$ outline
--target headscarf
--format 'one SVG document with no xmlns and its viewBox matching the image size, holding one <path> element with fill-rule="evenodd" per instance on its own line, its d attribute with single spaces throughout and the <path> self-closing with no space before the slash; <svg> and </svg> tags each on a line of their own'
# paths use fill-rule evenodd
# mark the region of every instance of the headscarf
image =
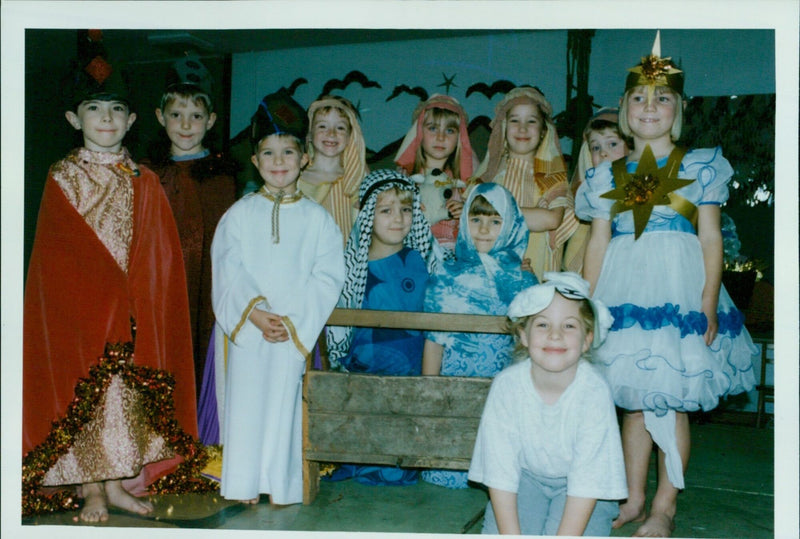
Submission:
<svg viewBox="0 0 800 539">
<path fill-rule="evenodd" d="M 425 112 L 430 109 L 437 108 L 448 110 L 459 115 L 459 137 L 456 151 L 460 150 L 460 160 L 459 165 L 461 178 L 455 178 L 465 180 L 472 176 L 473 170 L 473 152 L 469 138 L 468 129 L 468 116 L 463 108 L 455 98 L 441 94 L 435 94 L 427 100 L 419 104 L 415 109 L 412 115 L 412 125 L 401 144 L 394 161 L 409 174 L 413 174 L 417 151 L 422 142 L 423 126 Z"/>
<path fill-rule="evenodd" d="M 484 182 L 492 181 L 500 170 L 505 153 L 506 145 L 506 117 L 509 110 L 520 103 L 531 103 L 539 108 L 547 128 L 543 138 L 536 151 L 534 165 L 537 175 L 548 175 L 567 170 L 561 151 L 556 127 L 552 120 L 552 107 L 541 92 L 535 88 L 525 86 L 512 89 L 495 107 L 495 116 L 490 125 L 492 129 L 487 147 L 487 154 L 476 175 L 480 177 Z M 539 186 L 542 192 L 548 190 L 543 186 Z M 515 197 L 521 203 L 521 198 Z"/>
<path fill-rule="evenodd" d="M 356 112 L 351 103 L 344 98 L 336 96 L 324 96 L 310 104 L 308 111 L 309 126 L 313 126 L 313 118 L 317 111 L 329 107 L 334 108 L 346 117 L 350 125 L 350 136 L 342 155 L 343 176 L 339 182 L 343 185 L 344 193 L 349 197 L 354 196 L 362 180 L 368 172 L 365 155 L 365 141 Z M 308 145 L 308 154 L 311 163 L 314 158 L 314 149 L 310 139 Z M 350 231 L 342 231 L 346 234 Z"/>
<path fill-rule="evenodd" d="M 442 251 L 433 237 L 428 223 L 423 214 L 416 185 L 405 175 L 401 172 L 385 169 L 370 172 L 361 184 L 359 192 L 360 210 L 345 248 L 345 260 L 346 274 L 344 286 L 336 307 L 355 309 L 362 307 L 368 271 L 368 256 L 372 238 L 376 202 L 379 194 L 392 188 L 413 192 L 411 229 L 404 242 L 406 246 L 419 252 L 426 264 L 429 273 L 433 273 L 443 257 Z M 340 365 L 339 360 L 348 353 L 352 339 L 353 327 L 329 326 L 327 334 L 327 344 L 331 366 L 336 368 Z"/>
<path fill-rule="evenodd" d="M 549 209 L 565 207 L 562 223 L 556 228 L 545 233 L 531 233 L 526 257 L 530 258 L 537 276 L 541 276 L 546 271 L 559 269 L 561 264 L 562 246 L 577 228 L 579 223 L 568 201 L 567 169 L 561 152 L 557 131 L 552 119 L 552 107 L 541 92 L 535 88 L 525 86 L 512 89 L 495 107 L 495 117 L 491 123 L 492 129 L 488 144 L 487 154 L 476 175 L 484 182 L 495 181 L 499 173 L 503 172 L 503 184 L 512 194 L 522 208 L 539 207 Z M 533 168 L 526 160 L 506 158 L 506 117 L 511 108 L 521 103 L 529 103 L 539 107 L 547 128 L 534 156 Z M 541 256 L 546 251 L 546 257 Z"/>
<path fill-rule="evenodd" d="M 471 190 L 462 210 L 455 250 L 455 260 L 448 260 L 436 273 L 429 288 L 440 289 L 452 304 L 453 298 L 467 308 L 474 301 L 487 301 L 477 299 L 474 288 L 481 279 L 494 284 L 502 309 L 493 309 L 483 304 L 477 306 L 469 312 L 505 314 L 505 309 L 520 289 L 536 282 L 535 277 L 521 268 L 523 256 L 528 245 L 528 228 L 517 203 L 506 188 L 495 183 L 485 183 L 477 185 Z M 503 223 L 494 245 L 488 253 L 478 253 L 469 230 L 469 209 L 477 196 L 483 196 L 502 218 Z M 452 308 L 440 310 L 426 302 L 426 309 L 435 312 L 452 312 Z"/>
<path fill-rule="evenodd" d="M 355 211 L 353 207 L 353 200 L 362 180 L 368 172 L 365 154 L 365 141 L 355 109 L 349 101 L 342 97 L 336 96 L 324 96 L 310 104 L 308 111 L 308 124 L 313 127 L 313 119 L 317 111 L 330 107 L 338 111 L 346 117 L 350 125 L 350 134 L 349 139 L 341 156 L 343 172 L 342 176 L 332 183 L 322 184 L 312 187 L 303 181 L 302 174 L 299 181 L 300 188 L 306 194 L 313 193 L 312 197 L 325 207 L 333 217 L 343 234 L 343 240 L 347 238 L 352 227 Z M 307 152 L 309 156 L 309 163 L 313 164 L 315 152 L 312 141 L 312 134 L 309 129 L 307 148 Z"/>
<path fill-rule="evenodd" d="M 612 108 L 602 108 L 590 119 L 583 133 L 581 146 L 577 163 L 570 183 L 569 198 L 569 208 L 574 214 L 575 198 L 578 189 L 585 178 L 587 170 L 593 168 L 591 152 L 589 145 L 588 137 L 591 131 L 591 126 L 594 121 L 600 119 L 615 123 L 618 123 L 618 109 Z M 589 238 L 590 226 L 581 222 L 568 240 L 564 250 L 562 269 L 567 271 L 581 273 L 586 246 Z"/>
<path fill-rule="evenodd" d="M 591 153 L 588 138 L 592 129 L 592 123 L 596 120 L 604 120 L 616 124 L 618 123 L 619 110 L 615 108 L 602 108 L 590 118 L 583 132 L 582 141 L 577 164 L 573 173 L 571 184 L 571 191 L 574 196 L 579 186 L 585 178 L 586 171 L 593 168 Z"/>
</svg>

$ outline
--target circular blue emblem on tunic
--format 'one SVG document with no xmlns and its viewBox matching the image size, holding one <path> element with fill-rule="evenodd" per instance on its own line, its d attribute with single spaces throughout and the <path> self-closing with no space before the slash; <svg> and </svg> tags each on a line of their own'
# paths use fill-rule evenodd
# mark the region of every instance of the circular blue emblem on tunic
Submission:
<svg viewBox="0 0 800 539">
<path fill-rule="evenodd" d="M 406 278 L 401 281 L 401 286 L 403 290 L 407 293 L 413 292 L 415 289 L 416 285 L 413 279 L 409 278 Z"/>
</svg>

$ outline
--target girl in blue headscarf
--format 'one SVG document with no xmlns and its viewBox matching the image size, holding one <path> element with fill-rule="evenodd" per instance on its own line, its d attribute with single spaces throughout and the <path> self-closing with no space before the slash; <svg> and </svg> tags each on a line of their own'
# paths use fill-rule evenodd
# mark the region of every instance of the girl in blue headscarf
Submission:
<svg viewBox="0 0 800 539">
<path fill-rule="evenodd" d="M 532 273 L 521 268 L 522 260 L 528 241 L 528 230 L 518 204 L 507 189 L 495 183 L 483 183 L 472 189 L 463 208 L 455 250 L 455 259 L 445 262 L 431 277 L 426 290 L 424 308 L 428 312 L 492 315 L 506 315 L 509 304 L 518 292 L 537 283 L 537 279 Z M 422 375 L 493 377 L 511 363 L 514 345 L 512 337 L 506 334 L 427 332 L 424 346 Z M 467 488 L 467 473 L 442 470 L 430 470 L 422 472 L 422 478 L 429 482 L 451 488 Z"/>
</svg>

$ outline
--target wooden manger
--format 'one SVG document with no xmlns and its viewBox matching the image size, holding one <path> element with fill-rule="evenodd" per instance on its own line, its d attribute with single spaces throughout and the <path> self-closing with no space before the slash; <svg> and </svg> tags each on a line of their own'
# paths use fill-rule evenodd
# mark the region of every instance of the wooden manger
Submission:
<svg viewBox="0 0 800 539">
<path fill-rule="evenodd" d="M 304 379 L 303 396 L 303 444 L 304 504 L 311 504 L 319 492 L 319 462 L 372 464 L 420 468 L 468 469 L 482 411 L 491 382 L 489 378 L 424 376 L 386 376 L 333 372 L 329 371 L 323 334 L 320 339 L 323 370 L 314 370 L 310 360 Z M 328 321 L 328 325 L 490 333 L 505 333 L 506 317 L 495 316 L 422 313 L 345 309 L 335 309 Z"/>
</svg>

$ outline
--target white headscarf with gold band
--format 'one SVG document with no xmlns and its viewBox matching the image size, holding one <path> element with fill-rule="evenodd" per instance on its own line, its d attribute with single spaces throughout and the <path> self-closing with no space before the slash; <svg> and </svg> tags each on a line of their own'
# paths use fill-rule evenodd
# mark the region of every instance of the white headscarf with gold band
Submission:
<svg viewBox="0 0 800 539">
<path fill-rule="evenodd" d="M 525 257 L 530 259 L 534 272 L 541 281 L 545 271 L 558 271 L 561 264 L 563 245 L 577 228 L 579 223 L 568 201 L 567 171 L 561 151 L 556 128 L 551 118 L 553 109 L 541 92 L 532 87 L 517 87 L 509 92 L 496 106 L 486 157 L 475 175 L 482 180 L 498 182 L 509 190 L 522 208 L 566 208 L 560 226 L 550 232 L 531 232 Z M 509 110 L 520 103 L 530 103 L 539 107 L 547 128 L 535 154 L 533 165 L 523 159 L 509 159 L 506 150 L 506 118 Z"/>
<path fill-rule="evenodd" d="M 315 113 L 319 110 L 329 107 L 336 109 L 347 118 L 350 125 L 350 134 L 348 142 L 341 156 L 343 172 L 342 176 L 332 183 L 312 185 L 300 178 L 298 183 L 302 192 L 324 206 L 334 218 L 343 235 L 343 241 L 346 242 L 357 213 L 354 205 L 360 183 L 368 172 L 365 156 L 365 142 L 355 110 L 348 100 L 337 96 L 325 96 L 313 102 L 308 109 L 309 126 L 312 126 Z M 314 156 L 311 128 L 309 128 L 308 145 L 309 162 L 313 164 Z"/>
</svg>

